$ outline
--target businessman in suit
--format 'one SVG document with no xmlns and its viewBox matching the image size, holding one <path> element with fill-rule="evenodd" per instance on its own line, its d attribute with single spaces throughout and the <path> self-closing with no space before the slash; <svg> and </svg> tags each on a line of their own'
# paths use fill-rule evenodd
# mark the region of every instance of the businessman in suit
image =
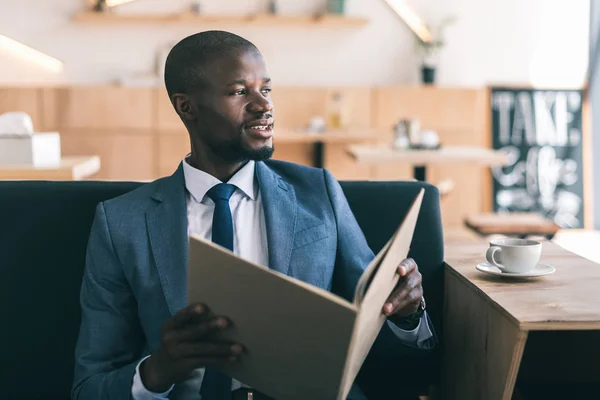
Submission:
<svg viewBox="0 0 600 400">
<path fill-rule="evenodd" d="M 90 235 L 81 292 L 82 321 L 76 350 L 73 395 L 74 399 L 162 399 L 167 398 L 212 400 L 250 398 L 260 400 L 268 397 L 217 371 L 216 366 L 237 362 L 244 357 L 243 343 L 227 343 L 219 334 L 236 323 L 225 316 L 212 314 L 209 304 L 186 304 L 186 271 L 188 234 L 193 233 L 209 239 L 248 260 L 328 290 L 350 301 L 360 276 L 374 256 L 369 248 L 338 183 L 328 171 L 269 159 L 274 151 L 274 107 L 270 97 L 271 83 L 263 58 L 257 48 L 245 39 L 227 32 L 209 31 L 187 37 L 176 45 L 168 56 L 165 69 L 165 83 L 171 102 L 189 133 L 191 151 L 173 175 L 143 186 L 132 192 L 98 205 Z M 426 352 L 435 345 L 435 336 L 425 308 L 420 274 L 414 260 L 405 260 L 398 268 L 399 284 L 382 311 L 389 319 L 383 329 L 392 332 L 392 340 L 377 340 L 373 348 L 387 347 L 393 355 L 403 348 Z M 391 387 L 391 398 L 400 398 L 403 390 L 394 382 L 377 382 L 377 377 L 369 377 L 370 382 Z M 350 396 L 353 400 L 365 397 L 355 383 Z"/>
</svg>

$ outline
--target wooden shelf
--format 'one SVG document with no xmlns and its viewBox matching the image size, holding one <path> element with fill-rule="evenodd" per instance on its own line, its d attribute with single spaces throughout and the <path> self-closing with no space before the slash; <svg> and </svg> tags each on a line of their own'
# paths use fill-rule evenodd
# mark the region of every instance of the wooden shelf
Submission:
<svg viewBox="0 0 600 400">
<path fill-rule="evenodd" d="M 449 164 L 458 163 L 477 164 L 491 167 L 507 165 L 509 161 L 509 157 L 505 153 L 487 148 L 473 147 L 446 146 L 436 150 L 397 150 L 390 146 L 371 146 L 357 145 L 348 147 L 348 153 L 358 162 L 372 165 L 400 163 L 416 165 Z"/>
<path fill-rule="evenodd" d="M 275 143 L 327 143 L 331 144 L 338 143 L 348 143 L 377 141 L 378 137 L 376 133 L 368 130 L 344 131 L 335 131 L 319 133 L 314 133 L 296 130 L 289 130 L 276 128 L 274 137 Z"/>
<path fill-rule="evenodd" d="M 0 166 L 0 180 L 56 180 L 61 181 L 82 180 L 98 172 L 100 169 L 101 164 L 99 156 L 66 156 L 61 159 L 60 165 L 50 166 L 14 165 L 8 166 Z"/>
<path fill-rule="evenodd" d="M 173 14 L 122 14 L 111 12 L 104 13 L 90 12 L 77 13 L 73 18 L 74 21 L 84 23 L 106 24 L 121 23 L 179 23 L 202 24 L 234 24 L 267 25 L 296 26 L 317 25 L 343 27 L 355 27 L 362 26 L 368 23 L 368 19 L 329 14 L 318 16 L 301 16 L 263 15 L 249 15 L 245 16 L 225 15 L 197 15 L 189 13 Z"/>
</svg>

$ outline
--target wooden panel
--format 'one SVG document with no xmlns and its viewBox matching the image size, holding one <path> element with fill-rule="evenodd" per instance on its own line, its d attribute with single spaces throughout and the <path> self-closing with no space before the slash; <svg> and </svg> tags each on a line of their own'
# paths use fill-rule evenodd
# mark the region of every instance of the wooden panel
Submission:
<svg viewBox="0 0 600 400">
<path fill-rule="evenodd" d="M 297 163 L 303 165 L 312 166 L 314 157 L 314 149 L 313 145 L 301 143 L 297 144 L 291 144 L 286 143 L 282 144 L 275 144 L 275 152 L 272 159 L 274 159 Z"/>
<path fill-rule="evenodd" d="M 527 333 L 520 330 L 513 320 L 499 310 L 487 299 L 475 291 L 448 267 L 445 274 L 445 281 L 444 348 L 442 383 L 440 391 L 443 400 L 510 400 L 512 395 L 521 359 L 527 338 Z"/>
<path fill-rule="evenodd" d="M 482 295 L 488 297 L 508 316 L 514 318 L 522 329 L 531 330 L 600 330 L 600 267 L 595 263 L 565 250 L 553 243 L 544 241 L 541 262 L 555 267 L 557 272 L 539 279 L 519 280 L 510 280 L 500 277 L 489 276 L 476 270 L 475 266 L 485 260 L 485 252 L 489 246 L 487 242 L 455 243 L 446 247 L 446 261 L 451 268 Z"/>
<path fill-rule="evenodd" d="M 189 136 L 187 134 L 161 133 L 158 136 L 158 170 L 159 176 L 169 176 L 176 170 L 179 164 L 190 151 L 190 145 Z"/>
<path fill-rule="evenodd" d="M 56 131 L 60 132 L 60 129 L 58 127 L 58 95 L 57 97 L 58 89 L 56 88 L 43 88 L 39 90 L 40 101 L 39 99 L 41 118 L 45 131 Z"/>
<path fill-rule="evenodd" d="M 486 130 L 487 94 L 486 89 L 457 89 L 419 86 L 386 87 L 375 89 L 373 95 L 373 127 L 389 132 L 383 136 L 390 142 L 393 136 L 392 128 L 402 118 L 416 118 L 420 120 L 422 129 L 433 129 L 439 134 L 441 145 L 452 146 L 476 146 L 489 147 L 486 137 L 490 133 Z M 466 214 L 483 211 L 483 184 L 484 174 L 487 167 L 475 168 L 469 165 L 442 165 L 428 168 L 427 180 L 434 184 L 450 178 L 455 184 L 454 191 L 442 199 L 442 215 L 444 226 L 458 227 Z M 404 165 L 375 167 L 374 179 L 408 179 L 412 177 L 412 168 Z"/>
<path fill-rule="evenodd" d="M 296 88 L 283 87 L 273 86 L 272 98 L 274 107 L 274 114 L 277 128 L 305 128 L 308 124 L 311 118 L 315 116 L 324 116 L 326 101 L 326 89 L 319 89 L 302 87 Z"/>
<path fill-rule="evenodd" d="M 277 127 L 296 129 L 307 127 L 312 117 L 319 116 L 327 118 L 328 104 L 332 96 L 336 91 L 342 95 L 343 112 L 343 118 L 347 125 L 353 128 L 368 128 L 371 124 L 371 89 L 367 87 L 349 88 L 317 88 L 295 87 L 282 87 L 274 86 L 272 96 Z"/>
<path fill-rule="evenodd" d="M 155 178 L 154 167 L 154 144 L 151 132 L 145 134 L 116 131 L 105 132 L 101 133 L 97 131 L 83 133 L 77 130 L 63 130 L 61 134 L 62 155 L 73 155 L 90 154 L 99 155 L 101 162 L 101 169 L 99 173 L 94 175 L 93 179 L 104 180 L 150 180 Z"/>
<path fill-rule="evenodd" d="M 157 108 L 157 128 L 165 133 L 187 133 L 186 128 L 174 109 L 171 103 L 165 88 L 161 86 L 155 93 Z"/>
<path fill-rule="evenodd" d="M 26 112 L 32 119 L 35 131 L 44 131 L 45 129 L 43 123 L 42 114 L 40 110 L 39 95 L 39 90 L 35 88 L 0 88 L 0 114 L 7 112 Z"/>
<path fill-rule="evenodd" d="M 486 89 L 458 89 L 422 86 L 403 86 L 401 87 L 382 87 L 374 90 L 374 123 L 375 127 L 390 129 L 402 118 L 416 118 L 420 120 L 422 129 L 433 129 L 442 132 L 459 135 L 469 132 L 477 131 L 482 128 L 484 115 L 480 113 L 480 103 Z M 482 136 L 485 132 L 479 132 Z"/>
<path fill-rule="evenodd" d="M 340 93 L 342 97 L 342 121 L 344 125 L 355 129 L 364 128 L 368 128 L 372 126 L 372 89 L 365 87 L 340 87 L 336 88 L 330 88 L 326 91 L 325 98 L 325 110 L 327 110 L 330 100 L 335 93 Z"/>
<path fill-rule="evenodd" d="M 347 153 L 347 144 L 328 144 L 325 148 L 325 166 L 334 176 L 338 180 L 367 180 L 371 177 L 372 167 L 368 165 L 357 164 Z"/>
<path fill-rule="evenodd" d="M 374 91 L 367 87 L 316 88 L 275 86 L 273 94 L 277 124 L 280 129 L 305 128 L 312 116 L 327 116 L 328 102 L 334 92 L 339 90 L 344 102 L 343 117 L 350 129 L 377 128 L 384 131 L 384 141 L 391 138 L 391 124 L 399 117 L 408 116 L 404 111 L 428 112 L 431 117 L 420 115 L 424 128 L 439 128 L 440 135 L 460 136 L 466 145 L 474 145 L 473 138 L 461 131 L 476 119 L 470 106 L 478 97 L 475 90 L 427 88 L 381 88 Z M 111 86 L 96 87 L 40 88 L 36 100 L 36 89 L 14 89 L 22 93 L 19 102 L 29 104 L 28 109 L 39 126 L 71 135 L 95 136 L 96 132 L 117 131 L 119 137 L 124 135 L 143 136 L 155 129 L 166 135 L 185 135 L 185 129 L 170 104 L 164 88 L 127 88 Z M 410 167 L 396 166 L 387 168 L 387 174 L 372 168 L 357 167 L 343 152 L 343 143 L 325 146 L 326 167 L 341 179 L 410 179 L 412 175 Z M 174 161 L 179 162 L 184 147 L 181 137 L 168 143 L 156 135 L 152 146 L 154 153 L 152 167 L 155 176 L 172 171 Z M 312 146 L 304 144 L 290 145 L 276 142 L 276 157 L 309 165 L 313 163 Z M 469 170 L 459 170 L 460 179 L 455 179 L 456 189 L 444 201 L 458 203 L 457 192 L 461 195 L 459 208 L 476 198 L 469 193 L 477 193 L 478 188 L 468 176 Z M 441 179 L 450 169 L 437 170 L 430 168 L 432 180 Z M 4 89 L 1 93 L 3 100 L 17 98 Z M 139 146 L 147 146 L 149 139 L 145 137 Z M 110 176 L 118 176 L 120 172 L 113 170 Z M 67 144 L 71 153 L 78 150 Z M 125 167 L 122 177 L 126 177 L 129 173 Z M 91 140 L 79 138 L 79 144 Z M 165 146 L 166 154 L 162 154 L 161 144 Z M 444 108 L 447 104 L 452 104 L 451 110 Z M 128 161 L 117 164 L 127 167 Z M 116 155 L 110 155 L 111 159 L 116 160 Z M 112 133 L 109 141 L 115 141 Z M 106 165 L 102 156 L 103 170 Z M 460 220 L 461 211 L 455 219 Z M 471 128 L 473 134 L 478 130 Z"/>
<path fill-rule="evenodd" d="M 148 88 L 128 88 L 104 86 L 102 87 L 77 87 L 56 89 L 56 109 L 57 127 L 61 130 L 67 128 L 119 129 L 127 128 L 152 129 L 154 122 L 155 100 L 154 89 Z M 126 134 L 127 130 L 122 130 L 122 134 Z"/>
<path fill-rule="evenodd" d="M 481 178 L 481 197 L 482 204 L 481 211 L 486 212 L 493 212 L 493 178 L 491 169 L 482 169 Z M 492 149 L 493 147 L 492 136 L 492 120 L 491 109 L 488 107 L 482 111 L 484 114 L 483 119 L 484 131 L 485 133 L 483 141 L 481 143 L 484 147 Z M 491 88 L 487 87 L 482 95 L 483 97 L 482 103 L 485 105 L 491 104 Z"/>
</svg>

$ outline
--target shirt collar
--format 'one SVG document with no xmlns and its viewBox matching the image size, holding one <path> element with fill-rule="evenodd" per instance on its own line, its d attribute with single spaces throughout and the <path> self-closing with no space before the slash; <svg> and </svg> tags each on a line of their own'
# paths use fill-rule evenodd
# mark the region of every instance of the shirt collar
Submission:
<svg viewBox="0 0 600 400">
<path fill-rule="evenodd" d="M 188 156 L 183 161 L 183 169 L 186 188 L 197 202 L 202 202 L 207 192 L 214 186 L 222 182 L 214 176 L 193 167 L 188 162 Z M 235 174 L 231 178 L 227 183 L 235 186 L 251 199 L 255 200 L 257 194 L 256 191 L 257 187 L 255 183 L 255 161 L 249 161 Z"/>
</svg>

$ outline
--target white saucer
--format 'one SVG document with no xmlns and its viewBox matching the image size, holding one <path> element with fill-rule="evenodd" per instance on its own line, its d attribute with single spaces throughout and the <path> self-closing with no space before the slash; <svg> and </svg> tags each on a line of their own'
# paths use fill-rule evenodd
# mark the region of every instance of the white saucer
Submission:
<svg viewBox="0 0 600 400">
<path fill-rule="evenodd" d="M 539 264 L 533 269 L 527 272 L 523 273 L 513 273 L 503 272 L 498 268 L 492 265 L 487 262 L 483 262 L 478 264 L 476 268 L 481 272 L 492 275 L 506 277 L 524 278 L 537 277 L 551 274 L 555 272 L 555 268 L 550 265 L 544 264 Z"/>
</svg>

